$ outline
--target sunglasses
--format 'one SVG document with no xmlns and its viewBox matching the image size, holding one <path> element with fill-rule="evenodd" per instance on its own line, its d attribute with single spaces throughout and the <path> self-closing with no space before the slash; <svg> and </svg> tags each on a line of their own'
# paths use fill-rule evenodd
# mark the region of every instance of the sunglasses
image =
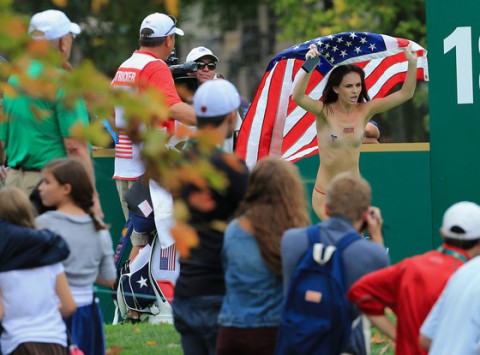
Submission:
<svg viewBox="0 0 480 355">
<path fill-rule="evenodd" d="M 171 34 L 170 32 L 175 28 L 177 22 L 176 18 L 170 15 L 168 16 L 173 22 L 173 24 L 167 32 L 165 33 L 164 37 L 165 37 Z"/>
<path fill-rule="evenodd" d="M 206 66 L 208 69 L 208 70 L 212 71 L 216 69 L 216 63 L 207 63 L 209 64 L 202 62 L 196 62 L 198 70 L 203 70 Z"/>
</svg>

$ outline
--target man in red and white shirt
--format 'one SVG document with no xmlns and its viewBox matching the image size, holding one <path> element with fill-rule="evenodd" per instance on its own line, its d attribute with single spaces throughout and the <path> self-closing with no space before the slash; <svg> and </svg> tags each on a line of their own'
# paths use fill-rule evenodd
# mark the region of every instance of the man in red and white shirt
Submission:
<svg viewBox="0 0 480 355">
<path fill-rule="evenodd" d="M 159 13 L 155 13 L 146 17 L 141 24 L 139 42 L 140 48 L 133 53 L 131 57 L 121 64 L 112 82 L 112 86 L 124 89 L 142 92 L 148 88 L 156 88 L 164 95 L 171 119 L 162 127 L 173 133 L 175 120 L 187 125 L 194 125 L 196 120 L 193 108 L 181 101 L 175 87 L 173 77 L 169 68 L 165 62 L 171 53 L 175 45 L 175 35 L 184 35 L 183 31 L 177 27 L 175 18 Z M 117 183 L 117 189 L 119 193 L 125 218 L 128 218 L 128 210 L 124 199 L 124 195 L 135 181 L 144 173 L 144 167 L 140 158 L 141 146 L 132 143 L 129 137 L 122 130 L 126 125 L 123 107 L 115 107 L 115 125 L 119 132 L 119 140 L 115 148 L 115 169 L 113 178 Z"/>
<path fill-rule="evenodd" d="M 464 201 L 452 205 L 444 214 L 442 227 L 440 231 L 444 242 L 437 250 L 431 251 L 405 259 L 396 264 L 365 275 L 352 285 L 348 293 L 349 300 L 360 308 L 377 328 L 396 342 L 396 349 L 395 354 L 402 355 L 428 354 L 420 345 L 418 340 L 420 328 L 431 309 L 437 300 L 451 275 L 466 262 L 480 253 L 480 206 L 474 203 Z M 385 307 L 390 308 L 395 314 L 397 318 L 396 325 L 385 315 Z"/>
</svg>

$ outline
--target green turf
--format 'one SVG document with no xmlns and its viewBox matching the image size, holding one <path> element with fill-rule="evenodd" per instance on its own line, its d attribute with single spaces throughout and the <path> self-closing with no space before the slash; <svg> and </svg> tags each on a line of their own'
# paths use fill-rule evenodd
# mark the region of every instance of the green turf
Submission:
<svg viewBox="0 0 480 355">
<path fill-rule="evenodd" d="M 105 325 L 105 330 L 106 334 L 107 354 L 114 355 L 114 354 L 129 355 L 149 355 L 153 354 L 172 355 L 182 355 L 182 350 L 180 344 L 180 337 L 172 325 L 163 324 L 155 325 L 142 323 L 138 324 Z M 371 347 L 371 355 L 394 355 L 394 347 L 389 345 L 385 338 L 381 337 L 375 336 L 376 331 L 374 328 L 373 335 L 374 341 Z M 374 342 L 379 340 L 382 342 Z"/>
</svg>

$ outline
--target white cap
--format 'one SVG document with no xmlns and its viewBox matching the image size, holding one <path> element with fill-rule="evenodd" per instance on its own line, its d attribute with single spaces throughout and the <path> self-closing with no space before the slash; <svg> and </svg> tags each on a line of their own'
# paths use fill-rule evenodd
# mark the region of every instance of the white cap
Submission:
<svg viewBox="0 0 480 355">
<path fill-rule="evenodd" d="M 81 29 L 79 25 L 70 21 L 66 15 L 62 11 L 56 10 L 47 10 L 42 12 L 37 13 L 32 16 L 29 27 L 28 32 L 32 37 L 34 39 L 41 39 L 52 40 L 60 38 L 70 33 L 77 35 L 81 33 Z M 35 30 L 44 33 L 42 34 L 34 34 Z"/>
<path fill-rule="evenodd" d="M 140 36 L 144 38 L 158 38 L 165 37 L 172 34 L 182 35 L 183 37 L 184 33 L 180 28 L 175 27 L 176 25 L 176 18 L 164 14 L 158 13 L 154 13 L 147 16 L 143 21 L 140 28 Z M 142 30 L 147 29 L 153 30 L 151 34 L 142 35 Z"/>
<path fill-rule="evenodd" d="M 463 201 L 455 204 L 448 208 L 443 217 L 443 222 L 441 230 L 444 236 L 449 238 L 461 240 L 472 240 L 480 238 L 480 206 L 474 203 Z M 465 232 L 461 232 L 462 229 Z"/>
<path fill-rule="evenodd" d="M 241 102 L 240 96 L 234 85 L 225 79 L 216 79 L 212 80 L 209 80 L 202 84 L 196 91 L 193 98 L 193 105 L 197 118 L 207 118 L 227 115 L 229 113 L 238 109 Z"/>
<path fill-rule="evenodd" d="M 189 53 L 186 58 L 186 62 L 196 61 L 197 60 L 205 56 L 207 56 L 211 57 L 214 61 L 218 62 L 219 61 L 218 57 L 215 56 L 210 49 L 209 49 L 205 47 L 201 46 L 199 47 L 193 48 Z"/>
</svg>

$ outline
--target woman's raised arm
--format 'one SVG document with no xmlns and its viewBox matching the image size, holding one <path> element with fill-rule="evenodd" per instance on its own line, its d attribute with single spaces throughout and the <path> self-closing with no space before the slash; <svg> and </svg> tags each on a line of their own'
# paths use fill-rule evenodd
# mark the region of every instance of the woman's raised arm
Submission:
<svg viewBox="0 0 480 355">
<path fill-rule="evenodd" d="M 416 77 L 417 67 L 417 60 L 418 58 L 416 52 L 412 51 L 410 44 L 405 50 L 408 62 L 408 67 L 406 77 L 401 89 L 383 98 L 373 100 L 368 102 L 370 113 L 368 119 L 374 115 L 383 112 L 400 105 L 413 97 L 415 91 L 417 79 Z"/>
<path fill-rule="evenodd" d="M 303 109 L 316 115 L 318 115 L 322 112 L 323 108 L 323 102 L 310 98 L 306 93 L 307 86 L 312 74 L 313 70 L 312 71 L 301 74 L 300 78 L 295 86 L 292 94 L 292 98 L 298 106 L 302 107 Z M 320 54 L 317 49 L 317 45 L 311 44 L 309 50 L 306 55 L 306 59 L 313 59 L 317 58 Z"/>
</svg>

